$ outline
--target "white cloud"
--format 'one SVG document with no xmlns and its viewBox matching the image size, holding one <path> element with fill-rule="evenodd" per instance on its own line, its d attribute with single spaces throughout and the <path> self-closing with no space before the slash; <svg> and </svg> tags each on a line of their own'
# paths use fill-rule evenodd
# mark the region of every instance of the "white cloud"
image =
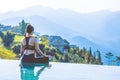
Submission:
<svg viewBox="0 0 120 80">
<path fill-rule="evenodd" d="M 81 12 L 85 13 L 83 12 L 91 12 L 100 10 L 104 10 L 105 9 L 113 11 L 120 10 L 120 4 L 119 6 L 120 0 L 0 0 L 0 12 L 4 12 L 11 11 L 11 10 L 14 11 L 26 8 L 27 7 L 33 6 L 35 5 L 39 5 L 55 8 L 55 9 L 62 8 L 66 8 L 76 11 Z"/>
</svg>

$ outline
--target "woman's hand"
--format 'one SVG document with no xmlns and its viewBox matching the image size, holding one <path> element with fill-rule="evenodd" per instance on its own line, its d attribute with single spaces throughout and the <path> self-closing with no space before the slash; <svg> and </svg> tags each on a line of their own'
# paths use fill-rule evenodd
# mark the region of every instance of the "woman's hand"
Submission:
<svg viewBox="0 0 120 80">
<path fill-rule="evenodd" d="M 20 52 L 18 56 L 21 57 L 22 55 Z"/>
<path fill-rule="evenodd" d="M 46 57 L 51 58 L 51 55 L 46 55 Z"/>
</svg>

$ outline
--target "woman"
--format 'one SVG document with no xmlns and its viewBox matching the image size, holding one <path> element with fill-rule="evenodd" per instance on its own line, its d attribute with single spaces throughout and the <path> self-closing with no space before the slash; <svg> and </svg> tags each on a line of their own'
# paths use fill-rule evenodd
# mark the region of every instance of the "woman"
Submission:
<svg viewBox="0 0 120 80">
<path fill-rule="evenodd" d="M 20 45 L 21 43 L 20 55 L 21 53 L 21 60 L 22 62 L 37 63 L 48 63 L 49 62 L 49 58 L 44 54 L 42 54 L 44 53 L 40 50 L 39 45 L 36 38 L 33 38 L 32 35 L 34 31 L 34 27 L 32 25 L 28 24 L 27 24 L 25 32 L 25 36 L 24 34 L 25 37 L 21 40 Z M 43 56 L 42 58 L 35 58 L 34 53 L 35 55 L 35 49 L 38 53 L 39 54 Z"/>
</svg>

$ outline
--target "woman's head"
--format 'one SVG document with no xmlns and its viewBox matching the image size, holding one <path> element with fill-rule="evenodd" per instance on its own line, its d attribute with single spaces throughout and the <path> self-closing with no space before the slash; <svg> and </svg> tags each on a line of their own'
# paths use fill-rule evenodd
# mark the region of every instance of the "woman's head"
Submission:
<svg viewBox="0 0 120 80">
<path fill-rule="evenodd" d="M 31 36 L 34 31 L 34 27 L 32 25 L 28 24 L 27 24 L 25 32 L 25 37 L 26 35 L 26 33 L 31 34 Z"/>
</svg>

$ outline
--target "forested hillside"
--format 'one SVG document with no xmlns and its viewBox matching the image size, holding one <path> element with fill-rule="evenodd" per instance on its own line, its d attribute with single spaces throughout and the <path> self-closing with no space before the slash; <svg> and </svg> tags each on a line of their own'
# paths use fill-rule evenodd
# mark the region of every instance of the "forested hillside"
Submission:
<svg viewBox="0 0 120 80">
<path fill-rule="evenodd" d="M 36 33 L 32 36 L 38 39 L 39 40 L 39 44 L 40 48 L 44 53 L 44 54 L 53 56 L 51 57 L 51 61 L 56 62 L 62 62 L 77 63 L 94 64 L 104 64 L 104 62 L 102 60 L 101 56 L 101 52 L 98 50 L 97 50 L 93 52 L 91 48 L 91 47 L 88 49 L 84 48 L 86 47 L 80 48 L 76 45 L 74 45 L 69 42 L 65 39 L 64 40 L 61 36 L 53 35 L 48 35 L 50 34 L 44 35 L 39 35 L 39 34 L 35 32 Z M 0 48 L 1 46 L 0 51 L 0 58 L 5 59 L 19 59 L 20 44 L 19 44 L 21 39 L 25 36 L 23 36 L 26 26 L 27 23 L 23 20 L 17 25 L 15 26 L 10 26 L 0 25 Z M 110 56 L 113 56 L 108 54 L 107 53 L 106 58 L 110 59 L 109 60 L 109 64 L 113 64 L 115 63 L 111 63 L 110 58 Z M 36 51 L 36 57 L 39 56 Z M 119 56 L 117 56 L 118 61 L 119 63 Z"/>
</svg>

